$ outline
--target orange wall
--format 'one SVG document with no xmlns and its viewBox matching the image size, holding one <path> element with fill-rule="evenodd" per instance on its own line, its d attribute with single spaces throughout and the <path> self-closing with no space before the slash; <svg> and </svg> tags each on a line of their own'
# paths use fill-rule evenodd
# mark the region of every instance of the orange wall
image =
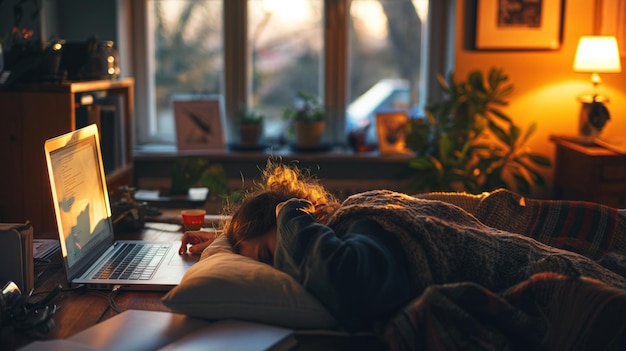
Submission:
<svg viewBox="0 0 626 351">
<path fill-rule="evenodd" d="M 460 80 L 465 77 L 469 71 L 480 69 L 485 72 L 492 67 L 501 67 L 509 77 L 509 82 L 514 85 L 515 90 L 510 99 L 510 104 L 502 110 L 516 121 L 519 126 L 526 127 L 533 122 L 537 122 L 538 128 L 528 145 L 535 151 L 541 152 L 554 159 L 554 146 L 549 140 L 550 134 L 577 134 L 579 106 L 577 97 L 592 90 L 588 73 L 574 73 L 572 67 L 578 39 L 582 35 L 593 35 L 594 21 L 594 1 L 586 0 L 567 0 L 564 13 L 563 32 L 563 39 L 560 49 L 552 51 L 515 51 L 493 52 L 477 51 L 464 47 L 467 33 L 472 33 L 472 23 L 467 23 L 465 14 L 467 0 L 457 0 L 457 6 L 455 56 L 455 77 Z M 604 128 L 601 136 L 626 135 L 626 60 L 622 59 L 622 73 L 601 75 L 603 82 L 599 88 L 602 94 L 608 96 L 610 100 L 607 106 L 611 115 L 611 119 Z M 535 196 L 546 198 L 551 197 L 551 186 L 546 189 L 537 189 Z M 552 168 L 544 173 L 547 184 L 552 184 Z"/>
</svg>

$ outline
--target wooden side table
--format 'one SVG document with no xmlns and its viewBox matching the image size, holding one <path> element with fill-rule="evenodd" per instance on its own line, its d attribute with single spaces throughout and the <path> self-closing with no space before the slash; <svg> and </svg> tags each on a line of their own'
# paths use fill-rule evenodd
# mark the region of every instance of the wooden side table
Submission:
<svg viewBox="0 0 626 351">
<path fill-rule="evenodd" d="M 579 140 L 575 138 L 556 136 L 551 136 L 550 139 L 556 146 L 554 180 L 553 186 L 555 199 L 581 200 L 595 202 L 618 208 L 626 208 L 626 154 L 620 154 L 595 144 L 591 141 Z"/>
</svg>

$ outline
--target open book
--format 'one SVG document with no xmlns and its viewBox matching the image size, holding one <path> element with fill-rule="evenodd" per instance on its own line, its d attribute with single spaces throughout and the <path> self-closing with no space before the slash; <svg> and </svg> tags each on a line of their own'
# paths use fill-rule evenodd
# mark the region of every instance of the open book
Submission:
<svg viewBox="0 0 626 351">
<path fill-rule="evenodd" d="M 249 351 L 257 350 L 280 351 L 293 349 L 297 342 L 292 330 L 271 325 L 235 320 L 224 320 L 212 322 L 188 317 L 181 314 L 157 311 L 127 310 L 118 315 L 91 327 L 67 339 L 60 340 L 36 341 L 24 347 L 23 351 L 38 350 L 52 351 L 59 350 L 132 350 L 136 351 L 161 350 L 227 350 L 231 351 L 244 350 Z"/>
</svg>

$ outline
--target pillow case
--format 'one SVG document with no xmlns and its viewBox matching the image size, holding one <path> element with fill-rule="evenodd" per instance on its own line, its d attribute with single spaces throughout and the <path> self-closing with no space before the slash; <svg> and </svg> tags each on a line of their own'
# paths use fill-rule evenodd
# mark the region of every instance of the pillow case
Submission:
<svg viewBox="0 0 626 351">
<path fill-rule="evenodd" d="M 226 239 L 221 236 L 202 252 L 200 261 L 195 264 L 187 271 L 180 284 L 172 289 L 163 297 L 162 302 L 175 312 L 182 313 L 192 317 L 214 320 L 225 319 L 237 319 L 270 324 L 296 329 L 334 329 L 338 325 L 335 320 L 321 304 L 290 276 L 268 265 L 238 254 L 233 253 Z"/>
</svg>

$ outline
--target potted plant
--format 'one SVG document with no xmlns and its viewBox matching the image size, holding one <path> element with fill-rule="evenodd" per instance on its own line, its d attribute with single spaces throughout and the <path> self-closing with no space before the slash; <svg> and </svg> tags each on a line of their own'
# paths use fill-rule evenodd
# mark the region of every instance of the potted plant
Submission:
<svg viewBox="0 0 626 351">
<path fill-rule="evenodd" d="M 534 186 L 545 186 L 544 179 L 537 169 L 552 165 L 548 157 L 531 151 L 526 144 L 536 128 L 536 124 L 532 124 L 525 132 L 498 108 L 508 104 L 506 99 L 513 90 L 513 85 L 508 83 L 508 77 L 502 69 L 492 68 L 485 79 L 481 70 L 476 70 L 469 73 L 466 81 L 456 82 L 451 72 L 447 79 L 439 76 L 439 82 L 447 97 L 443 101 L 431 104 L 426 107 L 426 119 L 412 119 L 407 126 L 406 134 L 408 147 L 415 151 L 415 157 L 409 161 L 409 169 L 419 171 L 413 174 L 413 191 L 463 191 L 478 193 L 503 187 L 524 194 L 529 194 Z"/>
<path fill-rule="evenodd" d="M 240 140 L 240 146 L 245 147 L 253 147 L 257 146 L 263 132 L 263 123 L 265 116 L 261 113 L 250 110 L 243 109 L 238 112 L 236 118 L 238 125 L 238 129 Z"/>
<path fill-rule="evenodd" d="M 284 111 L 283 117 L 292 123 L 289 129 L 295 132 L 296 146 L 302 148 L 313 148 L 319 146 L 325 127 L 325 111 L 318 98 L 312 95 L 302 92 L 298 92 L 298 98 L 293 107 L 287 108 Z"/>
</svg>

